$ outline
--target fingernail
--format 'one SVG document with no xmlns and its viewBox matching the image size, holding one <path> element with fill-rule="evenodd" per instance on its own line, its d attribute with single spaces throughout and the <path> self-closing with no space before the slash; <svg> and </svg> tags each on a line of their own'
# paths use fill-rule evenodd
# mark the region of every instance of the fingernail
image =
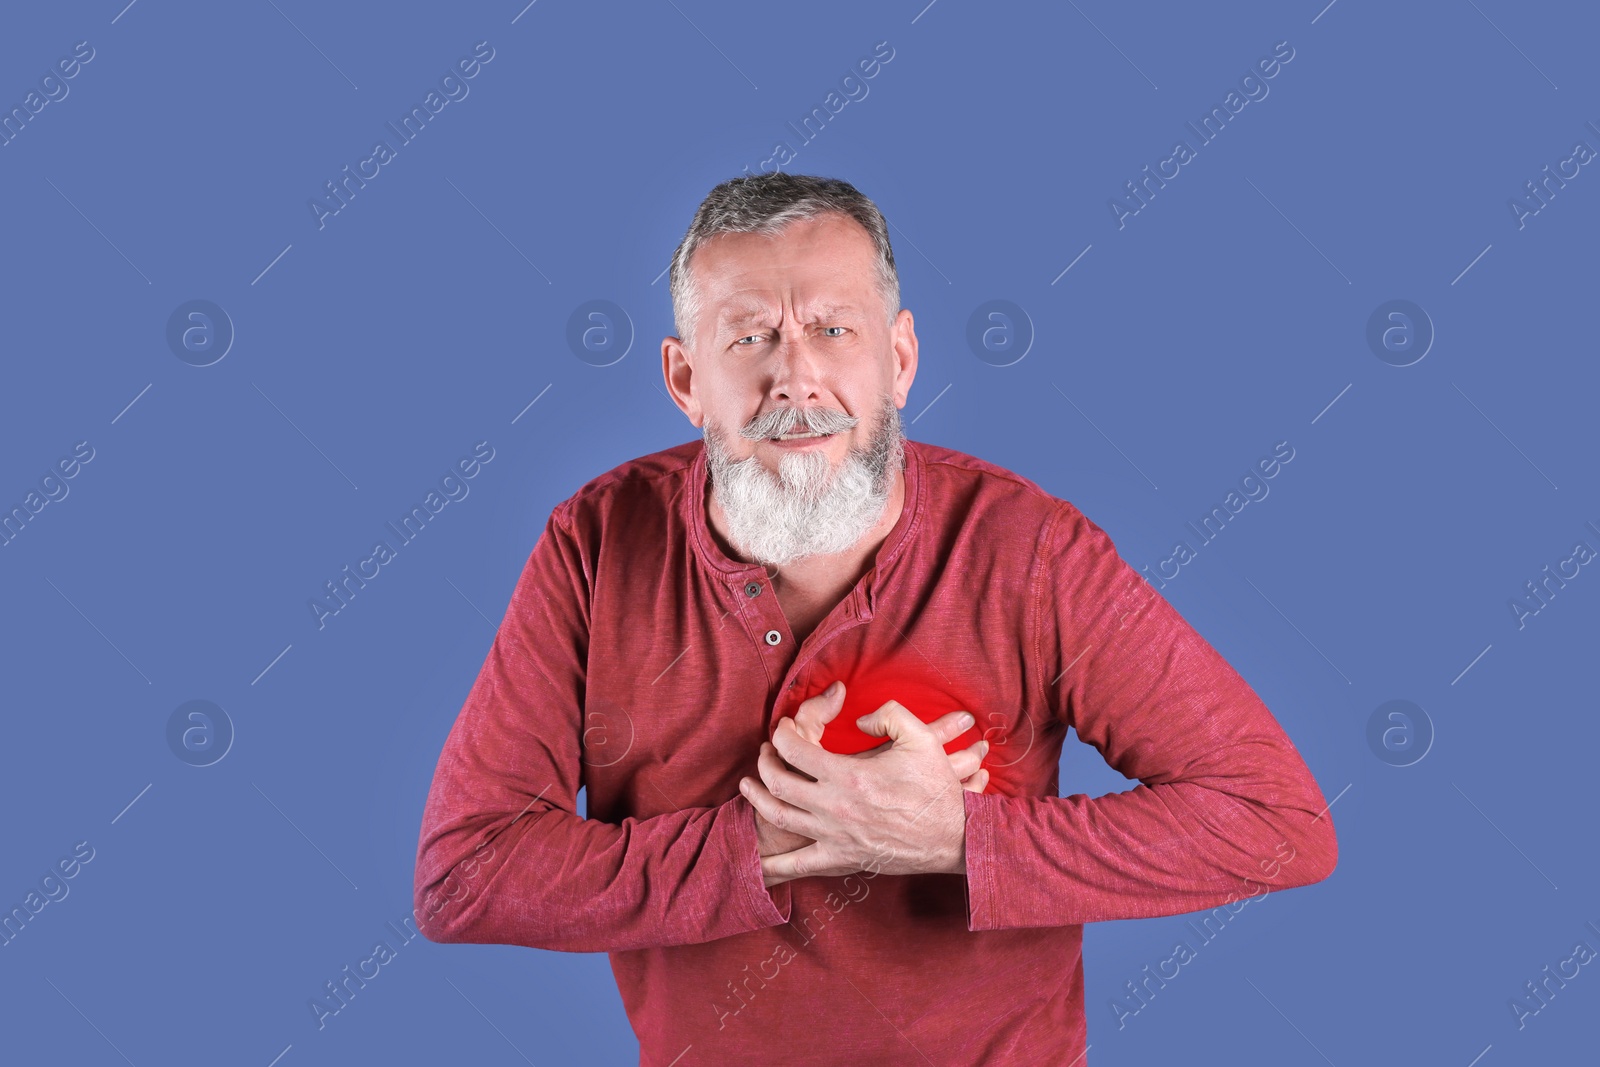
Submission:
<svg viewBox="0 0 1600 1067">
<path fill-rule="evenodd" d="M 979 743 L 980 747 L 979 752 L 980 757 L 987 754 L 990 746 L 988 740 L 984 740 Z"/>
<path fill-rule="evenodd" d="M 976 722 L 972 714 L 964 713 L 959 720 L 964 728 L 969 728 Z"/>
</svg>

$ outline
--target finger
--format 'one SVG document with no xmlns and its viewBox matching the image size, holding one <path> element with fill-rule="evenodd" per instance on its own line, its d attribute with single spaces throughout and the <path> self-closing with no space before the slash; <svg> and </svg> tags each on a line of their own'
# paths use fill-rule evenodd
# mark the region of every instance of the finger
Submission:
<svg viewBox="0 0 1600 1067">
<path fill-rule="evenodd" d="M 941 746 L 950 743 L 974 726 L 975 720 L 971 713 L 964 711 L 953 711 L 937 718 L 928 725 Z"/>
<path fill-rule="evenodd" d="M 790 771 L 800 775 L 808 781 L 816 781 L 813 777 L 800 771 L 783 761 L 773 742 L 763 742 L 758 754 L 758 769 L 760 765 L 761 753 L 771 752 L 772 758 L 778 761 L 778 765 Z"/>
<path fill-rule="evenodd" d="M 770 743 L 789 766 L 819 781 L 840 769 L 838 763 L 847 757 L 831 753 L 803 737 L 792 719 L 784 717 L 779 720 Z"/>
<path fill-rule="evenodd" d="M 962 785 L 964 790 L 980 793 L 984 792 L 989 780 L 989 770 L 982 769 L 963 781 Z"/>
<path fill-rule="evenodd" d="M 932 735 L 927 726 L 903 705 L 891 699 L 874 711 L 857 719 L 856 726 L 870 736 L 887 737 L 896 743 L 918 737 L 931 739 Z"/>
<path fill-rule="evenodd" d="M 775 876 L 788 880 L 807 876 L 827 868 L 828 862 L 825 852 L 820 844 L 814 842 L 802 848 L 761 858 L 761 865 L 764 878 Z"/>
<path fill-rule="evenodd" d="M 760 780 L 746 777 L 740 779 L 740 791 L 761 816 L 775 828 L 815 839 L 817 828 L 815 818 L 810 813 L 775 798 Z"/>
<path fill-rule="evenodd" d="M 823 691 L 801 703 L 794 716 L 794 721 L 802 736 L 814 743 L 820 743 L 824 727 L 836 717 L 842 709 L 844 701 L 844 683 L 837 680 Z"/>
<path fill-rule="evenodd" d="M 981 768 L 982 760 L 988 749 L 988 743 L 983 740 L 974 745 L 949 756 L 949 762 L 954 771 L 957 778 L 964 779 L 974 774 Z"/>
<path fill-rule="evenodd" d="M 758 756 L 757 767 L 761 782 L 774 797 L 785 803 L 809 812 L 815 810 L 818 798 L 817 794 L 818 784 L 797 773 L 785 764 L 772 744 L 764 743 Z"/>
</svg>

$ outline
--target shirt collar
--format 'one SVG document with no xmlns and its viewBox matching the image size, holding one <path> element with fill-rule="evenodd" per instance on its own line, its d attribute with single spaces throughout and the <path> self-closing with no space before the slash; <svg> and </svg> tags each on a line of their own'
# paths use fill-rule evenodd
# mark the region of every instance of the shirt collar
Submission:
<svg viewBox="0 0 1600 1067">
<path fill-rule="evenodd" d="M 680 503 L 682 519 L 691 533 L 690 539 L 703 564 L 729 582 L 767 574 L 766 568 L 758 563 L 749 563 L 729 557 L 716 542 L 710 530 L 707 503 L 710 488 L 707 450 L 703 438 L 699 443 L 688 470 L 687 484 Z M 922 518 L 922 485 L 925 460 L 918 442 L 905 440 L 904 499 L 899 517 L 877 552 L 874 562 L 865 581 L 869 610 L 874 609 L 873 594 L 879 581 L 899 557 Z"/>
</svg>

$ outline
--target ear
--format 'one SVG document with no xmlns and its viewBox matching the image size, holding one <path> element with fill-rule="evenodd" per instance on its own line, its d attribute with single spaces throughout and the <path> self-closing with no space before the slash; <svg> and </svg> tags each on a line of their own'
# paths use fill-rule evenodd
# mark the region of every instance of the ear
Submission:
<svg viewBox="0 0 1600 1067">
<path fill-rule="evenodd" d="M 913 313 L 903 307 L 897 314 L 892 330 L 892 342 L 895 376 L 891 391 L 897 407 L 904 407 L 916 373 L 918 358 L 918 342 L 914 329 Z"/>
<path fill-rule="evenodd" d="M 686 348 L 679 337 L 670 336 L 663 338 L 662 347 L 663 373 L 669 396 L 696 428 L 702 427 L 704 422 L 704 412 L 694 390 L 693 366 Z"/>
</svg>

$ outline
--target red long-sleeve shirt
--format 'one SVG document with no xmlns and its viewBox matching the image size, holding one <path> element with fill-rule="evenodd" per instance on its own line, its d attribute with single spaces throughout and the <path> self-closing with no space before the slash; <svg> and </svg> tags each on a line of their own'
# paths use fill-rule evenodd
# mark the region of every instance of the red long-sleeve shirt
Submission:
<svg viewBox="0 0 1600 1067">
<path fill-rule="evenodd" d="M 698 440 L 628 462 L 595 479 L 555 508 L 528 559 L 485 663 L 446 741 L 426 806 L 416 862 L 416 914 L 429 939 L 608 953 L 645 1065 L 684 1067 L 755 1062 L 986 1065 L 1081 1064 L 1086 1042 L 1080 924 L 1205 910 L 1327 877 L 1336 862 L 1336 839 L 1323 795 L 1283 730 L 1248 684 L 1118 555 L 1106 534 L 1076 509 L 1020 476 L 963 453 L 908 440 L 903 510 L 866 576 L 798 646 L 762 567 L 729 558 L 710 535 L 705 447 Z M 778 720 L 838 677 L 847 685 L 847 703 L 822 742 L 836 752 L 869 747 L 853 720 L 893 697 L 927 721 L 956 708 L 973 711 L 978 724 L 946 747 L 952 753 L 987 735 L 991 778 L 984 794 L 965 792 L 965 875 L 861 873 L 763 886 L 753 809 L 737 789 Z M 1139 786 L 1117 795 L 1058 797 L 1059 752 L 1068 726 Z M 574 814 L 578 788 L 587 786 L 587 819 Z"/>
</svg>

